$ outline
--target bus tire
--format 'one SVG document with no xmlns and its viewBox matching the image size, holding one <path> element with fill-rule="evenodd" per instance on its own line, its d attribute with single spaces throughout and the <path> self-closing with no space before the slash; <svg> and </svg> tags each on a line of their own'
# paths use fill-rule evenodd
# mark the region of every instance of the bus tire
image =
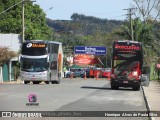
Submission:
<svg viewBox="0 0 160 120">
<path fill-rule="evenodd" d="M 132 87 L 132 89 L 136 91 L 140 90 L 140 85 Z"/>
<path fill-rule="evenodd" d="M 26 84 L 30 83 L 30 81 L 24 81 L 24 84 Z"/>
<path fill-rule="evenodd" d="M 45 81 L 46 84 L 49 84 L 49 81 Z"/>
<path fill-rule="evenodd" d="M 60 78 L 59 80 L 54 82 L 56 84 L 60 84 Z M 53 84 L 53 83 L 52 82 L 52 84 Z"/>
<path fill-rule="evenodd" d="M 60 80 L 56 81 L 52 81 L 52 84 L 56 83 L 54 84 L 60 84 Z"/>
<path fill-rule="evenodd" d="M 55 84 L 57 82 L 55 81 L 51 81 L 52 84 Z"/>
<path fill-rule="evenodd" d="M 116 90 L 117 90 L 120 88 L 116 85 L 112 83 L 114 82 L 111 82 L 111 89 Z"/>
<path fill-rule="evenodd" d="M 33 84 L 39 84 L 41 82 L 37 81 L 33 81 Z"/>
</svg>

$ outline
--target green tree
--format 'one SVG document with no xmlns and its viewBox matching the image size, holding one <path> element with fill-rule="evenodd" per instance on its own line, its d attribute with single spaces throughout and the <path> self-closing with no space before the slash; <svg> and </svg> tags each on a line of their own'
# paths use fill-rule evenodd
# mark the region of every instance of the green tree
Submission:
<svg viewBox="0 0 160 120">
<path fill-rule="evenodd" d="M 136 19 L 134 19 L 133 22 L 133 29 L 134 27 L 133 31 L 134 35 L 134 40 L 137 41 L 141 42 L 145 44 L 149 44 L 151 42 L 151 38 L 153 29 L 153 26 L 151 24 L 147 24 L 143 22 L 138 18 Z M 115 34 L 120 35 L 118 36 L 122 39 L 126 39 L 131 40 L 131 32 L 130 25 L 131 24 L 127 23 L 123 25 L 118 29 L 115 29 L 114 32 Z"/>
<path fill-rule="evenodd" d="M 155 54 L 156 49 L 154 49 L 153 50 L 154 46 L 152 46 L 153 40 L 153 25 L 145 22 L 143 22 L 138 18 L 136 19 L 134 19 L 133 22 L 134 40 L 140 42 L 142 42 L 143 46 L 144 54 L 144 63 L 146 64 L 150 64 L 153 58 L 153 57 Z M 131 40 L 131 33 L 130 24 L 124 24 L 126 25 L 122 25 L 121 28 L 115 30 L 114 33 L 114 34 L 118 35 L 120 39 L 124 39 Z M 152 48 L 152 51 L 151 49 Z"/>
<path fill-rule="evenodd" d="M 143 26 L 144 28 L 140 37 L 143 38 L 147 38 L 145 42 L 145 44 L 143 44 L 145 53 L 145 58 L 148 63 L 150 63 L 156 60 L 155 58 L 158 56 L 160 50 L 159 47 L 160 44 L 159 39 L 159 25 L 158 21 L 160 14 L 160 0 L 133 0 L 135 4 L 132 6 L 136 6 L 134 7 L 138 8 L 137 12 L 135 12 L 135 15 L 141 19 L 145 25 Z M 149 35 L 147 35 L 148 32 Z M 143 34 L 144 32 L 145 34 Z M 149 36 L 149 39 L 148 37 Z"/>
<path fill-rule="evenodd" d="M 26 40 L 39 39 L 51 39 L 52 31 L 48 26 L 46 23 L 45 13 L 43 11 L 39 6 L 40 5 L 33 5 L 33 4 L 30 0 L 26 0 L 24 1 L 25 11 L 25 38 Z M 1 12 L 0 17 L 0 32 L 3 33 L 13 33 L 22 34 L 22 5 L 19 0 L 0 0 L 0 8 Z M 7 9 L 11 7 L 11 6 L 15 6 L 10 9 Z M 4 11 L 6 12 L 2 13 L 2 11 Z M 6 11 L 4 10 L 8 10 Z M 20 4 L 17 4 L 18 3 Z"/>
</svg>

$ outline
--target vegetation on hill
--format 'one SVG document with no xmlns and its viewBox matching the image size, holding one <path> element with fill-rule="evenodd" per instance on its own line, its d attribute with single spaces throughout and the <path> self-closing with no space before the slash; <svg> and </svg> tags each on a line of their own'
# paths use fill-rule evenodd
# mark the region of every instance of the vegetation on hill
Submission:
<svg viewBox="0 0 160 120">
<path fill-rule="evenodd" d="M 125 39 L 130 40 L 132 39 L 131 34 L 131 32 L 130 21 L 125 20 L 125 21 L 112 20 L 96 18 L 96 17 L 87 16 L 80 14 L 75 13 L 71 16 L 71 20 L 63 21 L 65 20 L 55 20 L 47 19 L 47 24 L 51 27 L 53 28 L 54 32 L 53 40 L 62 42 L 65 47 L 65 51 L 69 56 L 71 51 L 73 51 L 73 46 L 79 45 L 84 46 L 82 45 L 95 46 L 106 46 L 108 51 L 107 58 L 110 58 L 110 53 L 111 45 L 113 40 L 121 40 Z M 154 30 L 160 28 L 158 27 L 159 23 L 153 24 L 154 21 L 150 20 L 143 22 L 140 18 L 136 18 L 132 20 L 133 24 L 133 31 L 134 40 L 137 41 L 142 42 L 143 44 L 145 60 L 144 64 L 149 64 L 153 61 L 153 57 L 150 56 L 157 56 L 159 49 L 158 47 L 155 47 L 155 44 L 151 44 L 154 40 L 156 43 L 155 39 L 159 39 L 159 33 L 154 31 Z"/>
<path fill-rule="evenodd" d="M 71 20 L 55 20 L 47 19 L 47 23 L 54 31 L 53 40 L 62 42 L 65 49 L 63 50 L 67 53 L 65 54 L 69 56 L 72 54 L 74 45 L 75 46 L 105 46 L 107 47 L 108 57 L 109 59 L 110 57 L 110 52 L 112 41 L 116 39 L 119 39 L 117 35 L 113 34 L 113 31 L 123 25 L 126 21 L 114 20 L 102 19 L 90 16 L 86 16 L 82 14 L 79 14 L 75 13 L 71 16 Z"/>
</svg>

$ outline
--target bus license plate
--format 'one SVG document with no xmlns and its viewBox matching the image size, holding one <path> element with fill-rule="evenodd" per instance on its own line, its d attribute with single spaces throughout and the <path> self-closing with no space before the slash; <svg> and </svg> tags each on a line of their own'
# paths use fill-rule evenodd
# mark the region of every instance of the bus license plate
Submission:
<svg viewBox="0 0 160 120">
<path fill-rule="evenodd" d="M 128 82 L 129 81 L 124 81 L 122 82 L 127 84 Z"/>
</svg>

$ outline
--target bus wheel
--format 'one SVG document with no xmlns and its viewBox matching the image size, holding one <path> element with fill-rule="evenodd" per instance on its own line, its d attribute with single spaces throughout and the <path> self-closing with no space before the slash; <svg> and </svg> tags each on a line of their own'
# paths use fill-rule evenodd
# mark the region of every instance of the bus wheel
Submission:
<svg viewBox="0 0 160 120">
<path fill-rule="evenodd" d="M 37 81 L 33 81 L 33 84 L 39 84 L 41 82 Z"/>
<path fill-rule="evenodd" d="M 60 84 L 60 80 L 56 81 L 52 81 L 52 84 L 56 83 L 54 84 Z"/>
<path fill-rule="evenodd" d="M 116 85 L 114 85 L 111 81 L 111 89 L 116 90 L 120 88 Z"/>
<path fill-rule="evenodd" d="M 46 84 L 49 84 L 49 81 L 45 81 Z"/>
<path fill-rule="evenodd" d="M 55 81 L 50 82 L 53 84 L 58 83 Z"/>
<path fill-rule="evenodd" d="M 140 90 L 140 85 L 138 86 L 134 86 L 132 89 L 136 91 Z"/>
<path fill-rule="evenodd" d="M 56 84 L 60 84 L 60 78 L 57 82 L 56 80 Z"/>
<path fill-rule="evenodd" d="M 30 81 L 24 81 L 24 84 L 26 84 L 30 83 Z"/>
</svg>

